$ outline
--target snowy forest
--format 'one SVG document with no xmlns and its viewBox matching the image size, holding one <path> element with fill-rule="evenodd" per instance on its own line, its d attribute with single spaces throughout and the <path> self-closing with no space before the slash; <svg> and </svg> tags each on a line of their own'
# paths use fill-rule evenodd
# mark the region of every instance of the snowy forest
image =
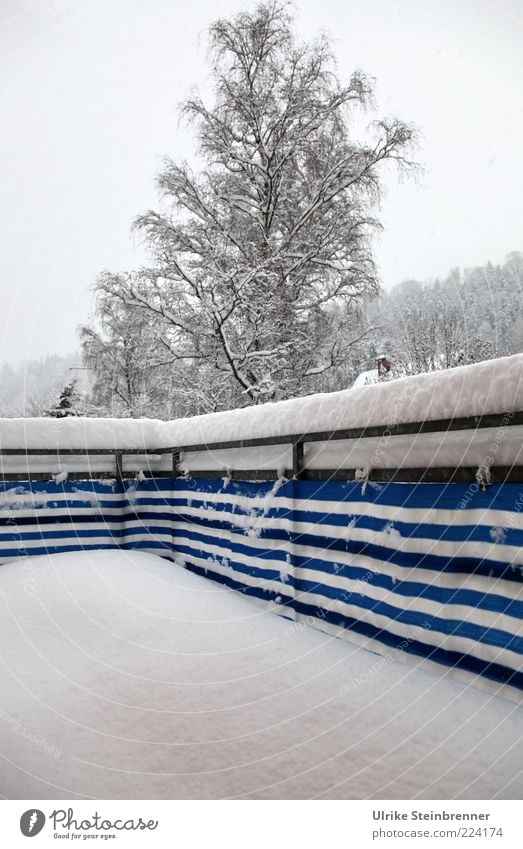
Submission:
<svg viewBox="0 0 523 849">
<path fill-rule="evenodd" d="M 77 370 L 81 365 L 81 354 L 72 352 L 68 355 L 48 355 L 41 358 L 28 360 L 15 365 L 5 362 L 0 367 L 0 416 L 8 418 L 17 417 L 35 417 L 47 415 L 57 403 L 63 389 L 67 386 L 74 384 L 76 404 L 79 412 L 83 412 L 90 393 L 89 373 L 82 368 Z"/>
<path fill-rule="evenodd" d="M 521 308 L 523 253 L 512 252 L 502 264 L 452 270 L 445 279 L 408 280 L 391 287 L 391 280 L 381 280 L 372 249 L 379 227 L 380 200 L 394 173 L 406 178 L 417 173 L 418 132 L 404 120 L 376 115 L 374 80 L 358 69 L 347 82 L 338 79 L 332 45 L 326 35 L 304 44 L 295 38 L 289 5 L 272 2 L 210 26 L 211 71 L 214 81 L 214 102 L 208 105 L 195 93 L 180 110 L 195 132 L 195 158 L 191 165 L 166 158 L 157 179 L 158 209 L 139 214 L 132 227 L 147 249 L 149 265 L 126 272 L 104 271 L 95 283 L 95 315 L 78 330 L 81 354 L 2 369 L 1 415 L 83 415 L 176 418 L 351 387 L 363 372 L 372 376 L 378 358 L 385 356 L 390 367 L 381 380 L 453 367 L 522 351 L 523 331 Z"/>
</svg>

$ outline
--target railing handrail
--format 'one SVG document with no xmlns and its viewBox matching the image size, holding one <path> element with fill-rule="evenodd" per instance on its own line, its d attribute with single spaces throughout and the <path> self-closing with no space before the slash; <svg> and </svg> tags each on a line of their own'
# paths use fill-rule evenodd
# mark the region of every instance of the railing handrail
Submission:
<svg viewBox="0 0 523 849">
<path fill-rule="evenodd" d="M 415 435 L 425 433 L 441 433 L 449 431 L 468 430 L 523 425 L 523 411 L 500 413 L 403 423 L 401 422 L 382 425 L 369 425 L 360 427 L 259 437 L 224 440 L 208 441 L 201 443 L 152 448 L 44 448 L 0 448 L 0 456 L 35 456 L 114 455 L 116 451 L 123 455 L 163 455 L 178 451 L 190 452 L 287 444 L 293 445 L 311 442 L 347 439 L 374 438 L 386 436 Z"/>
<path fill-rule="evenodd" d="M 277 445 L 292 445 L 292 469 L 285 469 L 285 475 L 291 477 L 303 477 L 313 480 L 340 479 L 357 480 L 356 469 L 304 469 L 304 444 L 310 442 L 388 437 L 492 428 L 523 425 L 523 411 L 516 411 L 461 417 L 349 428 L 230 440 L 221 440 L 151 449 L 153 448 L 0 448 L 0 456 L 23 457 L 53 456 L 57 458 L 77 456 L 111 456 L 115 458 L 116 478 L 121 480 L 127 473 L 123 470 L 122 459 L 125 455 L 132 456 L 161 457 L 167 454 L 172 455 L 172 467 L 171 471 L 148 469 L 149 477 L 156 475 L 162 477 L 179 475 L 178 463 L 181 452 L 198 452 Z M 407 482 L 432 481 L 445 482 L 474 480 L 477 470 L 472 467 L 389 468 L 368 470 L 368 480 L 403 480 Z M 268 469 L 228 471 L 224 470 L 200 470 L 190 473 L 196 477 L 222 477 L 225 473 L 234 478 L 261 479 L 277 477 L 277 471 Z M 491 467 L 492 482 L 523 482 L 523 465 Z M 0 480 L 8 481 L 25 480 L 21 472 L 0 474 Z M 108 473 L 91 471 L 90 479 L 107 477 Z M 79 479 L 86 472 L 70 472 L 69 479 Z M 45 479 L 45 474 L 34 472 L 34 479 Z"/>
<path fill-rule="evenodd" d="M 102 449 L 92 448 L 47 448 L 43 449 L 35 448 L 0 448 L 0 456 L 66 456 L 103 455 L 113 455 L 117 452 L 126 455 L 140 455 L 144 456 L 159 455 L 166 453 L 164 450 L 150 449 L 129 449 L 117 447 L 119 448 L 106 448 Z"/>
</svg>

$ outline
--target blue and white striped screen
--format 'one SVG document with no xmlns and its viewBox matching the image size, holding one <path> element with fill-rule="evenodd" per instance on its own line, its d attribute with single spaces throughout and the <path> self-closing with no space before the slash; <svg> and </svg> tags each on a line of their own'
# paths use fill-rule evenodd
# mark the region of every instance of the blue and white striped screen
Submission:
<svg viewBox="0 0 523 849">
<path fill-rule="evenodd" d="M 0 557 L 12 559 L 35 554 L 107 548 L 134 548 L 182 560 L 186 567 L 269 604 L 274 611 L 342 637 L 385 656 L 442 665 L 451 673 L 472 676 L 491 689 L 523 689 L 522 653 L 523 647 L 523 504 L 520 485 L 491 485 L 484 491 L 476 484 L 392 484 L 288 481 L 274 484 L 180 478 L 118 483 L 84 482 L 3 484 L 0 489 Z"/>
</svg>

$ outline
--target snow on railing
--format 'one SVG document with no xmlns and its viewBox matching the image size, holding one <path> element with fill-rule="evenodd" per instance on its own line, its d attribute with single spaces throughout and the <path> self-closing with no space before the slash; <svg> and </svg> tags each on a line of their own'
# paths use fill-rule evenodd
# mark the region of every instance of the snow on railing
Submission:
<svg viewBox="0 0 523 849">
<path fill-rule="evenodd" d="M 488 463 L 491 483 L 523 482 L 523 411 L 488 415 L 355 428 L 201 443 L 167 449 L 180 452 L 179 466 L 185 473 L 195 477 L 218 478 L 225 473 L 234 480 L 263 480 L 281 477 L 309 480 L 359 480 L 363 469 L 367 480 L 386 482 L 462 482 L 475 480 L 479 469 Z M 234 467 L 243 457 L 252 462 L 249 468 Z M 267 464 L 271 458 L 279 462 L 272 470 Z M 275 447 L 285 450 L 270 454 L 266 449 Z"/>
<path fill-rule="evenodd" d="M 147 477 L 171 477 L 181 474 L 211 478 L 227 477 L 242 480 L 264 480 L 282 477 L 309 480 L 359 480 L 364 469 L 366 480 L 386 482 L 464 482 L 476 480 L 480 469 L 488 468 L 488 479 L 484 477 L 483 483 L 523 482 L 523 472 L 523 410 L 465 417 L 321 431 L 215 441 L 151 449 L 131 448 L 0 448 L 0 481 L 48 480 L 48 472 L 34 466 L 36 461 L 40 466 L 50 457 L 56 459 L 59 468 L 51 473 L 58 476 L 66 471 L 71 480 L 135 477 L 137 472 Z M 92 469 L 91 458 L 113 462 L 115 469 Z M 252 462 L 248 468 L 234 468 L 242 457 Z M 124 468 L 123 457 L 133 457 L 132 468 Z M 87 469 L 69 469 L 82 464 L 82 460 L 89 460 Z M 273 469 L 266 464 L 275 459 L 279 462 Z M 331 461 L 328 467 L 320 465 L 326 459 Z"/>
</svg>

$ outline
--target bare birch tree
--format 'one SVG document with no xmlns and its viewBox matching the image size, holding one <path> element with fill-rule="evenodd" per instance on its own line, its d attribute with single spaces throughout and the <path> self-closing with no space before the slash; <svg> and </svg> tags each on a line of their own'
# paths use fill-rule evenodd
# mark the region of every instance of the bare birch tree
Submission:
<svg viewBox="0 0 523 849">
<path fill-rule="evenodd" d="M 414 137 L 413 128 L 397 119 L 374 120 L 365 141 L 350 138 L 349 127 L 352 114 L 373 107 L 373 82 L 358 70 L 345 85 L 338 79 L 329 40 L 323 36 L 310 43 L 300 43 L 293 34 L 288 6 L 272 1 L 228 20 L 219 20 L 209 28 L 216 100 L 210 108 L 196 95 L 182 106 L 196 131 L 201 170 L 167 159 L 158 179 L 163 211 L 150 211 L 139 217 L 135 225 L 151 250 L 151 266 L 131 276 L 104 274 L 98 284 L 104 295 L 149 315 L 172 361 L 191 369 L 219 393 L 225 405 L 240 405 L 287 397 L 316 389 L 323 374 L 344 364 L 363 331 L 355 320 L 358 304 L 377 293 L 379 284 L 370 241 L 379 226 L 375 213 L 380 196 L 383 164 L 393 161 L 403 171 L 414 167 L 409 155 Z"/>
</svg>

